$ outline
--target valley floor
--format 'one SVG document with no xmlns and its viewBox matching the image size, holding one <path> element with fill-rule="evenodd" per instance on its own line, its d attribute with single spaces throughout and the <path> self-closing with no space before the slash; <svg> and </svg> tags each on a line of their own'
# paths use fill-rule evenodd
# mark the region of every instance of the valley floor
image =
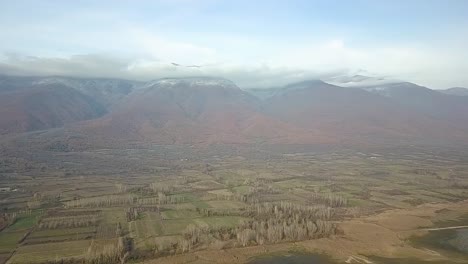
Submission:
<svg viewBox="0 0 468 264">
<path fill-rule="evenodd" d="M 464 215 L 468 215 L 468 167 L 466 150 L 428 149 L 414 147 L 379 150 L 331 150 L 323 151 L 304 149 L 295 152 L 273 149 L 234 149 L 221 146 L 204 150 L 182 147 L 149 146 L 145 148 L 125 149 L 102 149 L 91 151 L 73 152 L 39 151 L 2 157 L 0 175 L 0 205 L 2 209 L 0 224 L 0 262 L 37 264 L 54 262 L 87 263 L 106 257 L 108 263 L 121 262 L 123 257 L 129 262 L 159 263 L 245 263 L 255 256 L 292 251 L 310 252 L 328 255 L 339 262 L 356 263 L 377 262 L 375 258 L 398 258 L 456 262 L 464 258 L 463 254 L 412 241 L 435 232 L 456 232 L 465 230 L 452 228 L 468 225 Z M 456 243 L 464 245 L 464 238 Z"/>
<path fill-rule="evenodd" d="M 468 254 L 465 258 L 458 256 L 454 256 L 444 251 L 439 251 L 426 248 L 418 248 L 410 243 L 410 238 L 424 236 L 429 231 L 454 227 L 436 228 L 429 228 L 441 221 L 447 221 L 468 214 L 468 200 L 455 203 L 430 203 L 421 205 L 415 208 L 407 209 L 393 209 L 374 215 L 343 221 L 340 226 L 345 234 L 329 238 L 289 243 L 220 250 L 204 250 L 191 253 L 140 262 L 146 264 L 160 263 L 164 264 L 185 263 L 201 264 L 216 263 L 224 264 L 231 263 L 246 263 L 258 256 L 288 252 L 307 252 L 328 255 L 338 263 L 382 263 L 372 261 L 372 255 L 392 259 L 414 259 L 431 263 L 468 263 Z"/>
</svg>

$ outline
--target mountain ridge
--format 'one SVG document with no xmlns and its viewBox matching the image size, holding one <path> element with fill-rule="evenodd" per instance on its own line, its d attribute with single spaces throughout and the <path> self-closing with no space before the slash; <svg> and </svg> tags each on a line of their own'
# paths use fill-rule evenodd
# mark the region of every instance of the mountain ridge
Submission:
<svg viewBox="0 0 468 264">
<path fill-rule="evenodd" d="M 0 90 L 4 100 L 14 93 L 29 94 L 39 87 L 47 85 L 61 87 L 81 98 L 91 98 L 100 109 L 96 114 L 62 122 L 46 122 L 42 125 L 34 125 L 12 133 L 19 133 L 43 129 L 59 128 L 51 133 L 41 133 L 42 141 L 68 140 L 66 135 L 79 135 L 72 140 L 78 144 L 110 145 L 114 142 L 132 142 L 162 144 L 250 144 L 254 143 L 277 144 L 339 144 L 343 142 L 362 143 L 383 142 L 387 143 L 438 142 L 467 142 L 468 128 L 464 123 L 467 118 L 462 115 L 466 102 L 463 97 L 444 94 L 428 88 L 405 82 L 363 87 L 342 87 L 319 80 L 308 80 L 274 88 L 269 95 L 261 98 L 252 95 L 251 91 L 242 89 L 229 80 L 213 77 L 162 78 L 147 82 L 134 82 L 123 80 L 99 79 L 67 79 L 63 77 L 44 78 L 26 77 L 16 83 L 10 78 L 10 82 L 0 82 Z M 55 112 L 80 112 L 81 105 L 69 104 L 40 111 L 51 111 L 50 116 L 56 116 Z M 109 102 L 98 96 L 94 99 L 90 94 L 97 94 L 105 97 L 105 91 L 115 91 L 115 96 Z M 27 109 L 25 104 L 17 110 Z M 433 104 L 441 109 L 434 109 Z"/>
</svg>

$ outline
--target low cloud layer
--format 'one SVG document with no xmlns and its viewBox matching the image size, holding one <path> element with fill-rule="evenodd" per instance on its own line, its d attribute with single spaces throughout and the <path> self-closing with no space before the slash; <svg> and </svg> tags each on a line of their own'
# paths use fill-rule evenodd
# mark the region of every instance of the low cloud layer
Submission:
<svg viewBox="0 0 468 264">
<path fill-rule="evenodd" d="M 160 78 L 171 77 L 206 76 L 214 76 L 226 78 L 232 80 L 241 87 L 249 88 L 252 87 L 272 87 L 308 79 L 322 79 L 338 75 L 347 74 L 346 70 L 326 71 L 317 71 L 297 69 L 292 68 L 270 67 L 266 65 L 245 65 L 227 64 L 199 65 L 199 67 L 189 67 L 166 62 L 114 57 L 107 55 L 92 54 L 84 55 L 76 55 L 65 58 L 54 58 L 27 56 L 23 56 L 12 54 L 4 55 L 4 59 L 0 62 L 0 72 L 4 74 L 15 75 L 29 75 L 48 76 L 52 75 L 78 77 L 118 78 L 147 81 Z"/>
<path fill-rule="evenodd" d="M 70 3 L 23 1 L 3 5 L 0 11 L 0 30 L 2 37 L 0 44 L 0 74 L 29 75 L 59 75 L 81 77 L 104 77 L 149 80 L 165 77 L 204 76 L 217 76 L 231 79 L 241 87 L 270 87 L 307 79 L 321 79 L 363 71 L 390 78 L 405 80 L 436 89 L 458 86 L 468 86 L 468 36 L 468 21 L 464 12 L 453 13 L 461 9 L 455 7 L 445 10 L 433 3 L 425 5 L 426 13 L 420 13 L 420 5 L 395 2 L 384 4 L 369 2 L 362 3 L 362 12 L 348 13 L 360 3 L 344 3 L 335 13 L 331 13 L 326 0 L 322 5 L 312 5 L 307 1 L 298 1 L 298 7 L 287 3 L 275 4 L 260 1 L 254 4 L 247 2 L 229 4 L 216 1 L 182 1 L 143 1 L 137 5 L 130 5 L 120 1 L 92 3 L 86 8 Z M 441 11 L 439 21 L 427 20 L 435 18 L 424 16 L 431 9 Z M 400 12 L 400 16 L 386 16 L 388 8 Z M 430 22 L 437 23 L 437 27 L 429 28 Z"/>
<path fill-rule="evenodd" d="M 136 57 L 107 54 L 86 54 L 56 57 L 38 56 L 29 56 L 13 53 L 4 54 L 0 59 L 0 73 L 14 75 L 39 75 L 43 76 L 52 75 L 82 77 L 100 77 L 129 79 L 145 81 L 167 77 L 210 76 L 222 77 L 232 80 L 242 88 L 279 86 L 289 83 L 310 79 L 326 79 L 337 76 L 352 75 L 358 72 L 370 72 L 378 76 L 384 76 L 388 78 L 410 81 L 433 88 L 445 88 L 453 86 L 468 86 L 468 77 L 464 73 L 468 72 L 468 61 L 453 62 L 462 59 L 449 54 L 445 55 L 417 50 L 393 49 L 386 49 L 367 51 L 348 49 L 335 42 L 331 42 L 330 46 L 296 48 L 292 51 L 278 52 L 278 56 L 272 56 L 260 63 L 218 58 L 204 61 L 201 55 L 185 52 L 194 59 L 188 60 L 181 60 L 184 64 L 177 60 L 177 56 L 171 56 L 166 53 L 166 57 L 159 59 L 150 53 Z M 200 56 L 199 64 L 196 56 Z"/>
</svg>

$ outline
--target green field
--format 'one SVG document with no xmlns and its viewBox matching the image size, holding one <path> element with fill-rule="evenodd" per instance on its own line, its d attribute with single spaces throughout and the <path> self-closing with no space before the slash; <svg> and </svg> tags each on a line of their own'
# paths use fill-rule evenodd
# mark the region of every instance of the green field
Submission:
<svg viewBox="0 0 468 264">
<path fill-rule="evenodd" d="M 12 231 L 25 230 L 29 229 L 34 226 L 37 223 L 38 219 L 42 212 L 36 211 L 29 214 L 20 215 L 13 225 L 11 225 L 8 229 L 8 231 Z"/>
<path fill-rule="evenodd" d="M 40 216 L 40 212 L 34 212 L 27 215 L 20 215 L 13 225 L 12 225 L 0 232 L 0 253 L 8 253 L 13 251 L 17 246 L 17 244 L 29 231 L 37 222 L 38 217 Z"/>
<path fill-rule="evenodd" d="M 245 203 L 237 201 L 227 201 L 221 200 L 223 201 L 209 201 L 205 203 L 207 203 L 209 207 L 217 209 L 236 209 L 243 208 L 247 205 Z"/>
<path fill-rule="evenodd" d="M 96 228 L 92 226 L 90 227 L 70 228 L 53 229 L 37 230 L 31 233 L 31 234 L 28 238 L 46 237 L 61 236 L 73 235 L 77 234 L 88 233 L 95 233 L 96 229 Z"/>
<path fill-rule="evenodd" d="M 202 200 L 197 196 L 191 193 L 185 193 L 181 194 L 178 194 L 173 196 L 182 197 L 183 197 L 184 200 L 191 203 L 192 204 L 197 208 L 209 208 L 209 206 L 206 202 Z"/>
<path fill-rule="evenodd" d="M 171 220 L 165 220 L 161 223 L 164 227 L 163 235 L 174 235 L 179 234 L 185 230 L 190 224 L 195 224 L 194 219 L 173 219 Z"/>
<path fill-rule="evenodd" d="M 20 247 L 10 260 L 9 263 L 35 263 L 47 261 L 53 261 L 59 258 L 70 258 L 72 257 L 77 258 L 82 257 L 85 253 L 91 242 L 92 241 L 86 240 L 78 241 L 56 243 L 52 243 L 33 245 L 28 245 Z"/>
<path fill-rule="evenodd" d="M 10 232 L 5 230 L 0 233 L 0 253 L 7 253 L 11 252 L 17 247 L 17 243 L 22 239 L 25 234 L 25 232 L 19 231 L 14 231 Z"/>
<path fill-rule="evenodd" d="M 160 217 L 157 213 L 153 212 L 145 212 L 141 218 L 135 221 L 130 222 L 130 229 L 134 236 L 135 237 L 140 239 L 144 238 L 155 237 L 163 234 L 163 230 L 162 222 Z"/>
<path fill-rule="evenodd" d="M 231 216 L 218 216 L 214 217 L 208 217 L 198 218 L 194 219 L 194 223 L 199 226 L 218 227 L 234 227 L 240 223 L 244 218 L 243 217 Z"/>
<path fill-rule="evenodd" d="M 197 212 L 193 210 L 168 210 L 162 212 L 162 218 L 166 220 L 166 219 L 170 219 L 189 218 L 194 218 L 202 216 Z"/>
</svg>

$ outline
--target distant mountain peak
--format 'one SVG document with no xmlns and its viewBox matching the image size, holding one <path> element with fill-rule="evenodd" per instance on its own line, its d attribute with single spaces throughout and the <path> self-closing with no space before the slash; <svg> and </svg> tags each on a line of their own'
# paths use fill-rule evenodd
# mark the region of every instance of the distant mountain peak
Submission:
<svg viewBox="0 0 468 264">
<path fill-rule="evenodd" d="M 299 86 L 305 86 L 316 85 L 321 84 L 319 85 L 327 84 L 323 81 L 318 79 L 313 79 L 309 80 L 306 80 L 294 83 L 293 83 L 286 85 L 286 87 Z"/>
<path fill-rule="evenodd" d="M 308 89 L 320 87 L 323 87 L 334 86 L 321 80 L 315 79 L 312 80 L 307 80 L 299 82 L 289 84 L 285 86 L 284 86 L 283 90 L 287 90 L 304 89 Z"/>
<path fill-rule="evenodd" d="M 186 77 L 184 78 L 167 78 L 159 79 L 151 81 L 144 85 L 144 88 L 163 86 L 167 87 L 168 86 L 176 86 L 183 85 L 191 87 L 200 86 L 215 86 L 224 88 L 237 89 L 241 89 L 235 85 L 232 81 L 223 78 L 211 77 Z"/>
<path fill-rule="evenodd" d="M 268 88 L 256 88 L 246 89 L 247 92 L 260 99 L 260 100 L 264 100 L 276 95 L 280 95 L 295 90 L 312 89 L 330 87 L 337 87 L 327 83 L 321 80 L 315 79 L 311 80 L 306 80 L 289 84 L 285 86 Z"/>
</svg>

